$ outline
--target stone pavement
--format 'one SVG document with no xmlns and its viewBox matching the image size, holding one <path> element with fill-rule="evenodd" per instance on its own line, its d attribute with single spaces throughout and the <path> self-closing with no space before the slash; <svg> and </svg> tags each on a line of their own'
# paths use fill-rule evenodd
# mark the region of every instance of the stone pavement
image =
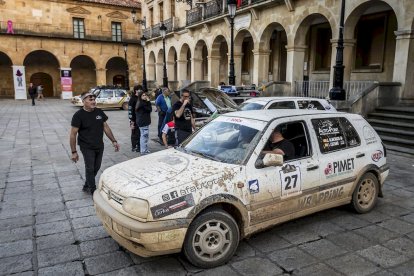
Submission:
<svg viewBox="0 0 414 276">
<path fill-rule="evenodd" d="M 380 199 L 377 206 L 371 213 L 363 215 L 354 214 L 348 207 L 335 208 L 280 225 L 241 242 L 235 257 L 226 265 L 208 271 L 193 267 L 179 254 L 148 258 L 142 258 L 126 251 L 107 235 L 96 216 L 91 197 L 81 191 L 84 173 L 83 160 L 76 164 L 69 161 L 70 153 L 68 138 L 71 117 L 76 110 L 68 101 L 48 99 L 32 107 L 28 101 L 0 100 L 0 275 L 14 274 L 25 275 L 188 275 L 281 275 L 285 274 L 302 275 L 413 275 L 414 265 L 414 159 L 389 153 L 388 162 L 392 169 L 384 189 L 384 198 Z M 130 151 L 127 111 L 112 110 L 106 112 L 109 117 L 108 122 L 121 146 L 121 151 L 115 154 L 107 138 L 102 169 L 137 156 Z M 155 138 L 156 114 L 153 114 L 153 127 L 149 134 Z M 149 148 L 154 151 L 162 148 L 152 141 Z"/>
</svg>

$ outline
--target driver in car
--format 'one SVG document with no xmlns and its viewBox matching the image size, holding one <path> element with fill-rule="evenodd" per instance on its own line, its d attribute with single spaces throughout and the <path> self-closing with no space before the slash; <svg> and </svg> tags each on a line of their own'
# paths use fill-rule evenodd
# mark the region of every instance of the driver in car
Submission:
<svg viewBox="0 0 414 276">
<path fill-rule="evenodd" d="M 277 126 L 271 135 L 270 140 L 270 144 L 268 148 L 270 150 L 263 150 L 263 154 L 268 153 L 279 154 L 283 155 L 284 159 L 285 160 L 289 160 L 294 158 L 295 154 L 295 149 L 293 143 L 288 140 L 284 138 L 281 132 L 281 126 Z"/>
</svg>

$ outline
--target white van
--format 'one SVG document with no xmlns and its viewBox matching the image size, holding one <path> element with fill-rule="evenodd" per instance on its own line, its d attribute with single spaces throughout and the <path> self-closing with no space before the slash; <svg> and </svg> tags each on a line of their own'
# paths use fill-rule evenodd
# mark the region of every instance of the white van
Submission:
<svg viewBox="0 0 414 276">
<path fill-rule="evenodd" d="M 239 240 L 256 232 L 283 222 L 322 210 L 350 203 L 358 213 L 368 212 L 375 206 L 378 196 L 382 196 L 382 188 L 389 171 L 386 161 L 386 152 L 378 135 L 365 119 L 355 114 L 306 110 L 262 110 L 228 113 L 217 118 L 192 135 L 178 148 L 165 150 L 130 160 L 106 169 L 101 176 L 98 189 L 93 193 L 96 211 L 106 230 L 116 241 L 129 250 L 141 256 L 151 256 L 182 251 L 193 265 L 205 268 L 221 265 L 230 259 L 238 246 Z M 287 159 L 273 149 L 274 138 L 280 134 L 284 137 L 284 143 L 288 143 L 292 152 Z"/>
</svg>

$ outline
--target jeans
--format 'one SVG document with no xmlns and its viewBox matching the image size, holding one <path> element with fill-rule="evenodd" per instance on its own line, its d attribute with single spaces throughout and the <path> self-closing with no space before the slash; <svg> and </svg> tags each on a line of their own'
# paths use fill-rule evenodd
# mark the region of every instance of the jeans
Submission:
<svg viewBox="0 0 414 276">
<path fill-rule="evenodd" d="M 86 180 L 85 184 L 90 188 L 96 188 L 95 179 L 96 176 L 101 166 L 104 148 L 98 149 L 91 149 L 81 148 L 81 151 L 83 155 L 85 166 L 85 176 Z"/>
<path fill-rule="evenodd" d="M 135 128 L 133 129 L 131 129 L 131 145 L 132 149 L 137 148 L 139 151 L 140 147 L 140 130 L 135 123 Z"/>
<path fill-rule="evenodd" d="M 139 127 L 140 133 L 140 152 L 141 154 L 150 152 L 148 150 L 149 131 L 149 126 L 145 126 L 143 127 Z"/>
</svg>

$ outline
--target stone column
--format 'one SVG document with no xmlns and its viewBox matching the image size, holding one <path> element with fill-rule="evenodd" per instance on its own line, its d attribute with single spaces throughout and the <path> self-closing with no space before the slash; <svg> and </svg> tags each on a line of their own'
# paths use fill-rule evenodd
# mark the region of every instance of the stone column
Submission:
<svg viewBox="0 0 414 276">
<path fill-rule="evenodd" d="M 167 76 L 169 81 L 175 81 L 174 66 L 174 62 L 168 62 L 168 60 L 166 64 L 167 72 Z"/>
<path fill-rule="evenodd" d="M 187 60 L 177 60 L 177 79 L 179 82 L 179 86 L 182 86 L 182 82 L 187 79 Z"/>
<path fill-rule="evenodd" d="M 292 89 L 294 86 L 294 81 L 302 81 L 303 79 L 305 51 L 308 47 L 306 45 L 302 45 L 292 46 L 287 45 L 286 47 L 287 51 L 286 77 L 286 81 L 292 83 Z"/>
<path fill-rule="evenodd" d="M 220 56 L 209 56 L 208 59 L 208 80 L 209 80 L 212 87 L 217 87 L 220 81 L 228 82 L 225 80 L 220 80 Z"/>
<path fill-rule="evenodd" d="M 234 68 L 235 72 L 236 82 L 235 81 L 236 86 L 240 86 L 242 82 L 241 72 L 242 70 L 242 61 L 243 53 L 234 53 Z M 228 83 L 228 79 L 227 82 L 225 83 Z M 229 62 L 228 64 L 230 64 Z"/>
<path fill-rule="evenodd" d="M 402 84 L 401 89 L 401 99 L 413 101 L 414 99 L 414 89 L 411 88 L 414 86 L 413 74 L 414 76 L 414 62 L 413 58 L 414 54 L 414 30 L 405 30 L 401 31 L 395 31 L 396 39 L 396 44 L 394 64 L 393 75 L 393 82 L 399 82 Z"/>
<path fill-rule="evenodd" d="M 96 73 L 96 79 L 97 85 L 106 85 L 107 83 L 106 77 L 106 73 L 107 69 L 103 68 L 97 68 L 99 69 L 95 69 Z"/>
<path fill-rule="evenodd" d="M 155 78 L 156 72 L 156 67 L 154 63 L 149 63 L 151 64 L 146 64 L 146 70 L 147 76 L 147 80 L 152 80 L 152 81 L 156 80 L 156 76 Z"/>
<path fill-rule="evenodd" d="M 202 72 L 201 68 L 202 64 L 202 59 L 194 58 L 192 58 L 191 61 L 192 61 L 191 66 L 192 64 L 191 68 L 192 72 L 191 76 L 192 76 L 191 82 L 202 80 L 203 80 Z"/>
<path fill-rule="evenodd" d="M 344 39 L 344 51 L 343 55 L 344 75 L 344 82 L 350 80 L 351 73 L 353 65 L 355 58 L 353 55 L 353 51 L 356 44 L 356 40 L 354 39 Z M 331 59 L 330 76 L 330 80 L 329 87 L 332 88 L 333 86 L 334 71 L 334 67 L 333 67 L 336 63 L 336 55 L 337 51 L 338 39 L 331 39 L 331 44 L 332 50 Z"/>
<path fill-rule="evenodd" d="M 162 85 L 163 83 L 163 62 L 159 63 L 157 63 L 155 64 L 156 74 L 156 79 L 157 85 Z"/>
<path fill-rule="evenodd" d="M 266 82 L 268 81 L 269 65 L 269 58 L 271 51 L 269 50 L 253 50 L 254 61 L 253 68 L 253 73 L 252 82 L 258 86 L 264 81 Z"/>
</svg>

